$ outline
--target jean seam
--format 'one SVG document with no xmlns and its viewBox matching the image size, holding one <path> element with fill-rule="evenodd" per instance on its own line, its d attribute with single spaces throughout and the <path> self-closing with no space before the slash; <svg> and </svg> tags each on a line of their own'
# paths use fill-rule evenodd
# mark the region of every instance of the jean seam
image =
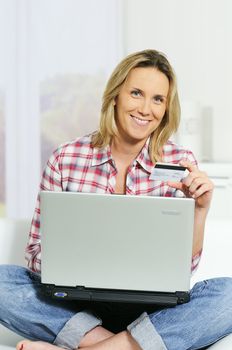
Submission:
<svg viewBox="0 0 232 350">
<path fill-rule="evenodd" d="M 190 296 L 193 294 L 191 293 L 198 294 L 199 294 L 203 292 L 208 284 L 208 282 L 209 281 L 205 280 L 197 283 L 200 283 L 196 286 L 195 284 L 196 288 L 194 290 L 194 286 L 193 288 L 190 292 Z"/>
</svg>

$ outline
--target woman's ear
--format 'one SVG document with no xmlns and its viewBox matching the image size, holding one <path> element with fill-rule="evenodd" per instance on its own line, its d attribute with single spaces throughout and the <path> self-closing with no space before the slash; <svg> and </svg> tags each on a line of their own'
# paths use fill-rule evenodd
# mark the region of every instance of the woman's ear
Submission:
<svg viewBox="0 0 232 350">
<path fill-rule="evenodd" d="M 116 106 L 118 97 L 118 95 L 114 98 L 113 102 L 113 106 Z"/>
</svg>

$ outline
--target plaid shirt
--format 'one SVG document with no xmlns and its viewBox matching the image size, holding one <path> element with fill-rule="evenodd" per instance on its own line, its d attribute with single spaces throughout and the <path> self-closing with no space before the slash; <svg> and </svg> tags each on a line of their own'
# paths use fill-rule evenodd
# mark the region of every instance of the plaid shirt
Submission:
<svg viewBox="0 0 232 350">
<path fill-rule="evenodd" d="M 43 174 L 39 190 L 102 193 L 115 194 L 115 189 L 117 169 L 111 153 L 110 146 L 102 149 L 93 148 L 91 145 L 91 135 L 76 139 L 75 141 L 61 145 L 52 155 L 48 161 Z M 168 186 L 166 182 L 151 180 L 150 176 L 154 166 L 150 159 L 148 150 L 149 142 L 149 138 L 138 156 L 131 165 L 128 170 L 126 182 L 126 195 L 133 195 L 164 196 L 166 197 L 184 196 L 182 192 L 176 190 Z M 41 271 L 40 220 L 40 195 L 38 195 L 36 207 L 32 221 L 28 244 L 26 250 L 26 258 L 30 269 L 37 272 Z M 186 150 L 169 141 L 163 146 L 163 162 L 177 164 L 182 159 L 188 160 L 194 164 L 197 164 L 192 152 Z M 192 258 L 192 271 L 196 268 L 200 259 L 201 252 Z"/>
</svg>

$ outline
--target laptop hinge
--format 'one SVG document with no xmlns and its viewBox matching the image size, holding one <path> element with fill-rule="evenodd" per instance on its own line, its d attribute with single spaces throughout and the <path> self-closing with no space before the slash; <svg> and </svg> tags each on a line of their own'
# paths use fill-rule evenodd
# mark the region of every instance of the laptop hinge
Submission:
<svg viewBox="0 0 232 350">
<path fill-rule="evenodd" d="M 188 292 L 175 291 L 177 292 L 175 293 L 177 297 L 177 303 L 180 304 L 186 303 L 190 301 L 190 293 Z"/>
</svg>

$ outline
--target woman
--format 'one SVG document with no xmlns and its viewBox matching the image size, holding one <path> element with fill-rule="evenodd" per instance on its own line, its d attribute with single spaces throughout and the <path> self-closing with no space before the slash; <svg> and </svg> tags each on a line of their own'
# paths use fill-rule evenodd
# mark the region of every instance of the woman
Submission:
<svg viewBox="0 0 232 350">
<path fill-rule="evenodd" d="M 101 193 L 113 193 L 144 195 L 175 196 L 181 194 L 195 199 L 195 214 L 192 271 L 196 268 L 200 258 L 203 242 L 205 221 L 212 197 L 213 185 L 205 173 L 199 170 L 193 154 L 169 141 L 170 136 L 178 129 L 180 110 L 175 76 L 172 68 L 164 55 L 154 50 L 146 50 L 128 56 L 116 67 L 109 80 L 103 98 L 100 126 L 97 132 L 61 146 L 53 153 L 46 166 L 41 183 L 41 190 L 62 191 L 77 191 Z M 117 313 L 110 306 L 107 313 L 104 308 L 73 302 L 58 302 L 42 296 L 39 276 L 40 270 L 40 206 L 39 197 L 32 224 L 26 255 L 30 271 L 19 267 L 1 266 L 1 284 L 0 313 L 3 324 L 29 339 L 44 341 L 33 342 L 26 339 L 17 345 L 17 349 L 51 350 L 60 347 L 72 349 L 80 348 L 100 350 L 109 349 L 146 349 L 197 349 L 209 345 L 232 331 L 232 301 L 229 295 L 232 288 L 232 279 L 222 278 L 197 283 L 191 291 L 191 299 L 189 303 L 170 308 L 143 313 L 134 322 L 125 324 L 124 314 Z M 155 181 L 150 178 L 154 164 L 158 161 L 180 164 L 188 169 L 188 176 L 180 183 Z M 17 309 L 15 309 L 15 291 L 12 286 L 18 286 Z M 135 305 L 135 314 L 140 309 Z"/>
</svg>

